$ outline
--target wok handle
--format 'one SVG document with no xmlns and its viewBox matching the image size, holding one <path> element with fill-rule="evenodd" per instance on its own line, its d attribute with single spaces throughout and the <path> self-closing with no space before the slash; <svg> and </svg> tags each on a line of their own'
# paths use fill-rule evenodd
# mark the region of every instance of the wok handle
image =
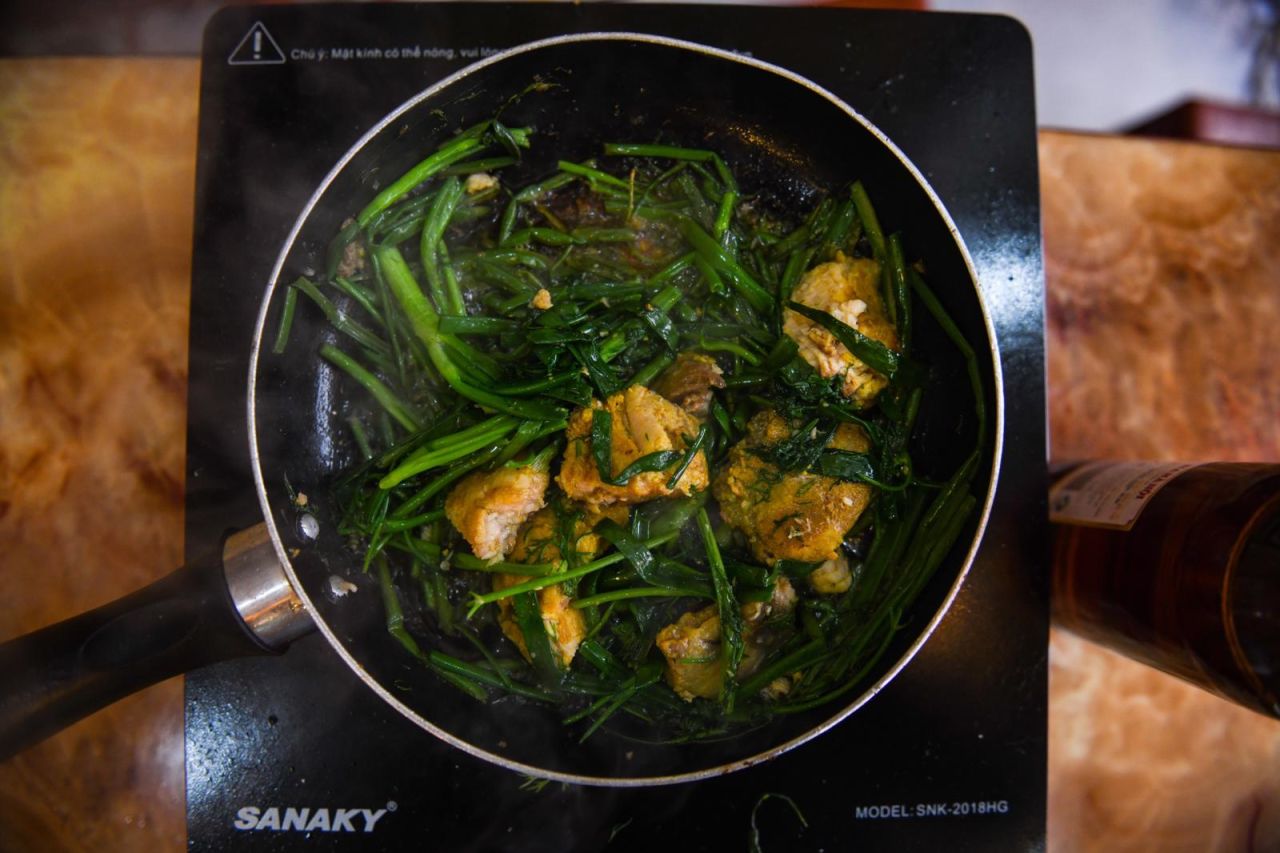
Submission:
<svg viewBox="0 0 1280 853">
<path fill-rule="evenodd" d="M 222 552 L 194 561 L 142 589 L 96 609 L 0 645 L 0 761 L 129 694 L 180 673 L 219 661 L 245 656 L 278 653 L 312 626 L 269 545 L 264 524 L 228 537 Z"/>
</svg>

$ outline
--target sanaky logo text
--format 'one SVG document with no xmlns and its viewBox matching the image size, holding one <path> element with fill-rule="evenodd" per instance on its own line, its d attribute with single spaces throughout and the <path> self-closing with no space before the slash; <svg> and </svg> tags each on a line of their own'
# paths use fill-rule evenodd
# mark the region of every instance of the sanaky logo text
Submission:
<svg viewBox="0 0 1280 853">
<path fill-rule="evenodd" d="M 235 829 L 245 831 L 271 831 L 372 833 L 379 822 L 388 812 L 395 810 L 395 803 L 388 803 L 386 807 L 377 809 L 359 808 L 348 808 L 276 807 L 244 806 L 237 811 L 234 823 Z"/>
</svg>

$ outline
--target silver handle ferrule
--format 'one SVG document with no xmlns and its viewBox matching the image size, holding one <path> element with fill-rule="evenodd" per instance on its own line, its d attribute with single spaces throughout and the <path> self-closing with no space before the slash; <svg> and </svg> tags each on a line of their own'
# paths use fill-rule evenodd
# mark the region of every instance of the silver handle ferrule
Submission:
<svg viewBox="0 0 1280 853">
<path fill-rule="evenodd" d="M 223 566 L 230 595 L 241 618 L 258 639 L 272 648 L 282 648 L 315 628 L 313 621 L 289 580 L 276 554 L 265 523 L 252 527 L 227 537 L 223 551 Z"/>
</svg>

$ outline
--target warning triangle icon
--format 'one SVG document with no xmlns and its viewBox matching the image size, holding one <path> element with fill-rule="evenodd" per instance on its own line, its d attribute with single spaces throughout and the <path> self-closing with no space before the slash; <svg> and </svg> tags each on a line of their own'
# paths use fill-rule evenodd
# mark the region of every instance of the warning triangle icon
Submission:
<svg viewBox="0 0 1280 853">
<path fill-rule="evenodd" d="M 232 65 L 265 65 L 285 63 L 286 59 L 282 50 L 261 22 L 255 22 L 230 55 L 228 63 Z"/>
</svg>

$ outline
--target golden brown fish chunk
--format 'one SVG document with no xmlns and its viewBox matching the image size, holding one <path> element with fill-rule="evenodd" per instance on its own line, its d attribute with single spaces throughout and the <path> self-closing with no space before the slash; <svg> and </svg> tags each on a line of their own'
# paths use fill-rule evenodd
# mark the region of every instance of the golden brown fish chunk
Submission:
<svg viewBox="0 0 1280 853">
<path fill-rule="evenodd" d="M 574 507 L 562 507 L 559 512 L 555 506 L 543 507 L 521 526 L 509 555 L 511 562 L 528 563 L 554 562 L 562 559 L 561 541 L 569 536 L 574 538 L 573 548 L 580 561 L 588 561 L 601 553 L 608 543 L 593 530 L 605 518 L 624 526 L 628 522 L 629 508 L 624 504 L 596 509 L 579 509 L 575 512 Z M 564 516 L 574 515 L 571 532 L 562 532 Z"/>
<path fill-rule="evenodd" d="M 839 254 L 836 260 L 814 267 L 803 276 L 791 295 L 793 301 L 828 313 L 865 335 L 896 351 L 900 345 L 896 330 L 888 319 L 880 293 L 880 266 L 875 260 L 861 258 L 851 259 Z M 824 378 L 843 376 L 842 393 L 861 406 L 869 406 L 888 383 L 888 379 L 859 360 L 828 330 L 788 308 L 784 313 L 784 332 L 797 343 L 800 355 Z"/>
<path fill-rule="evenodd" d="M 530 302 L 530 307 L 542 311 L 549 310 L 553 305 L 552 297 L 550 291 L 545 288 L 540 288 Z"/>
<path fill-rule="evenodd" d="M 699 610 L 683 614 L 676 623 L 665 626 L 657 635 L 656 644 L 667 660 L 666 679 L 673 690 L 686 701 L 692 701 L 695 697 L 714 698 L 719 695 L 722 682 L 721 641 L 721 623 L 715 604 Z"/>
<path fill-rule="evenodd" d="M 667 660 L 666 679 L 674 691 L 687 702 L 697 697 L 711 699 L 718 697 L 723 681 L 723 665 L 721 659 L 721 622 L 716 604 L 683 615 L 676 622 L 663 628 L 657 635 L 656 644 Z M 789 623 L 797 598 L 793 588 L 785 577 L 779 577 L 769 601 L 752 602 L 742 605 L 744 653 L 736 672 L 738 678 L 749 676 L 757 670 L 770 649 L 783 633 L 772 629 L 777 622 Z"/>
<path fill-rule="evenodd" d="M 737 677 L 742 678 L 750 675 L 757 671 L 770 650 L 788 633 L 791 625 L 791 615 L 794 611 L 798 598 L 792 585 L 786 577 L 781 576 L 776 579 L 770 600 L 748 602 L 741 606 L 744 623 L 744 653 L 737 671 Z"/>
<path fill-rule="evenodd" d="M 846 557 L 842 554 L 838 554 L 835 558 L 826 561 L 809 573 L 808 580 L 813 590 L 818 594 L 829 595 L 843 594 L 852 586 L 852 574 Z"/>
<path fill-rule="evenodd" d="M 611 441 L 611 475 L 615 477 L 629 465 L 643 456 L 660 451 L 685 451 L 698 432 L 699 425 L 688 413 L 649 389 L 637 385 L 609 397 L 604 404 L 593 400 L 591 407 L 576 410 L 571 416 L 567 428 L 568 445 L 557 481 L 569 498 L 597 508 L 619 503 L 632 504 L 677 494 L 684 496 L 706 488 L 708 483 L 708 464 L 704 453 L 700 450 L 672 489 L 665 486 L 676 466 L 664 471 L 642 473 L 632 477 L 623 486 L 602 482 L 592 450 L 591 431 L 595 411 L 607 410 L 612 416 Z"/>
<path fill-rule="evenodd" d="M 561 585 L 557 584 L 536 591 L 539 612 L 553 652 L 559 659 L 563 666 L 568 667 L 586 634 L 586 623 L 581 611 L 572 606 L 572 598 L 563 592 Z M 504 634 L 512 641 L 527 660 L 531 658 L 522 632 L 514 616 L 514 607 L 509 597 L 499 600 L 499 624 Z M 494 575 L 493 586 L 495 592 L 529 579 L 525 576 L 499 573 Z"/>
<path fill-rule="evenodd" d="M 501 559 L 513 546 L 519 527 L 527 518 L 543 506 L 550 479 L 549 471 L 545 465 L 534 464 L 517 467 L 500 467 L 492 471 L 477 471 L 462 479 L 449 494 L 445 503 L 445 514 L 471 547 L 475 556 L 485 560 Z"/>
<path fill-rule="evenodd" d="M 769 566 L 784 558 L 809 563 L 835 559 L 841 542 L 868 504 L 873 491 L 865 484 L 848 482 L 806 471 L 785 472 L 756 454 L 790 436 L 794 428 L 776 412 L 763 411 L 749 421 L 747 437 L 729 450 L 729 463 L 714 481 L 713 490 L 724 520 L 744 534 L 755 558 Z M 854 425 L 841 424 L 828 447 L 864 453 L 870 446 L 865 434 Z"/>
<path fill-rule="evenodd" d="M 543 507 L 521 526 L 509 555 L 512 562 L 529 563 L 558 562 L 562 557 L 561 543 L 566 536 L 573 536 L 573 548 L 581 561 L 588 561 L 601 553 L 609 543 L 592 530 L 601 520 L 608 518 L 620 524 L 626 524 L 629 511 L 624 504 L 600 512 L 578 511 L 572 521 L 572 530 L 566 534 L 561 532 L 563 515 L 551 506 Z M 572 599 L 557 585 L 536 592 L 540 613 L 553 649 L 566 668 L 570 664 L 586 632 L 586 624 L 581 612 L 572 606 Z M 498 599 L 498 621 L 503 632 L 517 647 L 527 660 L 530 656 L 522 632 L 514 617 L 511 598 Z M 500 590 L 529 579 L 525 575 L 498 573 L 493 577 L 493 590 Z"/>
<path fill-rule="evenodd" d="M 706 421 L 714 389 L 726 387 L 722 370 L 713 358 L 705 354 L 686 351 L 680 353 L 672 364 L 659 374 L 652 384 L 652 390 L 679 406 L 700 421 Z"/>
</svg>

